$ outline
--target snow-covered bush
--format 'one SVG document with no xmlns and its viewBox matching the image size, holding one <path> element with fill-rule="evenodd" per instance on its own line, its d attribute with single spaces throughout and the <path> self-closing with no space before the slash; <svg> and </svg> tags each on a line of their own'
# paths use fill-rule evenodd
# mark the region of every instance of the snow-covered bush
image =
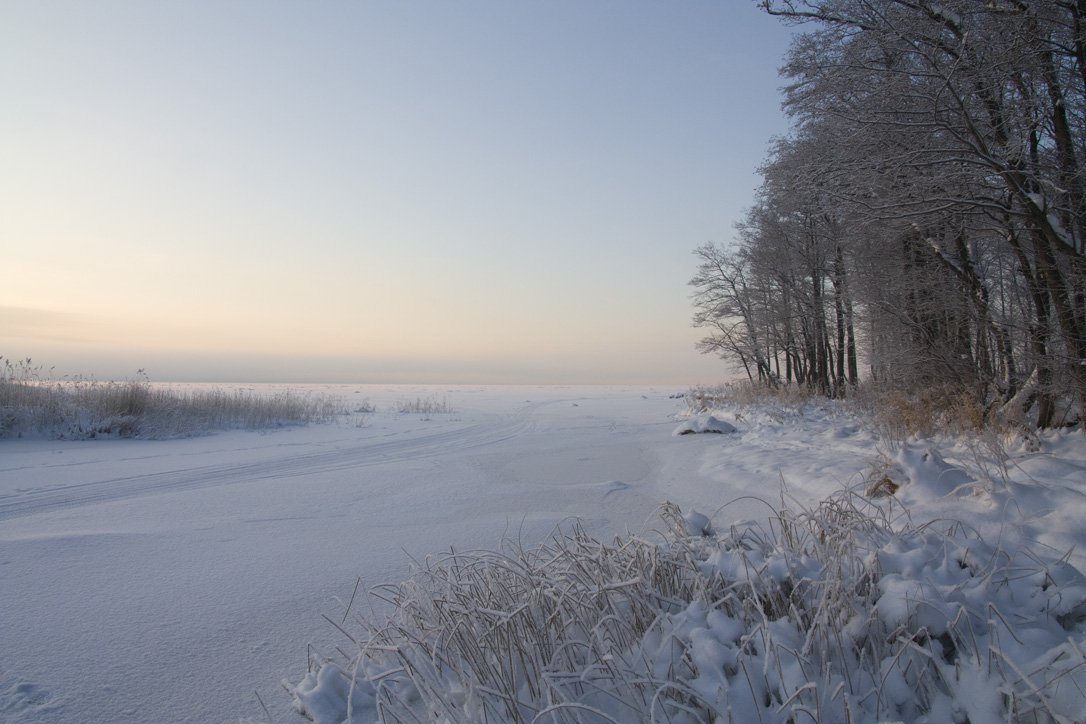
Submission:
<svg viewBox="0 0 1086 724">
<path fill-rule="evenodd" d="M 677 722 L 1082 721 L 1086 714 L 1086 579 L 1067 563 L 1000 549 L 961 524 L 919 526 L 889 520 L 884 508 L 844 491 L 811 510 L 778 510 L 769 527 L 733 527 L 725 533 L 693 535 L 677 507 L 666 503 L 661 514 L 668 530 L 655 542 L 639 536 L 600 543 L 573 522 L 536 549 L 509 543 L 504 550 L 450 554 L 425 561 L 404 583 L 376 588 L 370 594 L 392 607 L 389 617 L 359 616 L 353 598 L 339 626 L 353 645 L 338 658 L 318 661 L 300 683 L 287 685 L 297 711 L 317 722 L 372 721 Z"/>
</svg>

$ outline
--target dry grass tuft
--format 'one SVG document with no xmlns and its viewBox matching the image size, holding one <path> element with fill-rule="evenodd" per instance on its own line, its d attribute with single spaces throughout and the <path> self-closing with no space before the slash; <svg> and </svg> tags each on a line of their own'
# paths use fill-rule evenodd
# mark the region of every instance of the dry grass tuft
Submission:
<svg viewBox="0 0 1086 724">
<path fill-rule="evenodd" d="M 28 359 L 17 362 L 6 360 L 0 372 L 0 437 L 43 436 L 62 439 L 88 439 L 104 437 L 164 438 L 193 435 L 217 429 L 264 429 L 284 425 L 329 421 L 345 411 L 341 402 L 334 397 L 284 392 L 264 397 L 249 391 L 213 389 L 190 391 L 177 391 L 153 386 L 141 370 L 135 380 L 105 382 L 83 378 L 51 379 Z"/>
<path fill-rule="evenodd" d="M 403 400 L 398 402 L 395 407 L 396 411 L 402 414 L 421 414 L 425 415 L 436 414 L 446 414 L 454 412 L 445 398 L 438 399 L 436 395 L 427 398 L 417 397 L 413 400 Z"/>
<path fill-rule="evenodd" d="M 877 425 L 892 437 L 904 439 L 913 436 L 929 436 L 937 434 L 966 434 L 983 430 L 999 422 L 989 418 L 984 407 L 970 391 L 954 388 L 926 388 L 914 390 L 906 390 L 868 385 L 857 398 L 858 405 L 872 412 Z"/>
<path fill-rule="evenodd" d="M 798 410 L 813 400 L 822 398 L 805 386 L 793 385 L 773 388 L 744 381 L 710 386 L 697 386 L 689 390 L 684 397 L 688 408 L 691 412 L 700 413 L 727 406 L 734 406 L 742 408 L 758 405 L 768 405 L 784 410 Z"/>
</svg>

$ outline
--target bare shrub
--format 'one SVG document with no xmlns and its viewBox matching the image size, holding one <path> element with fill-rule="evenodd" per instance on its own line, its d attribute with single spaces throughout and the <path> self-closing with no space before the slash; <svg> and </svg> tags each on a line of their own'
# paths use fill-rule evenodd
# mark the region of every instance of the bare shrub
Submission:
<svg viewBox="0 0 1086 724">
<path fill-rule="evenodd" d="M 689 411 L 695 413 L 707 412 L 723 406 L 732 399 L 728 396 L 729 386 L 723 384 L 714 386 L 694 386 L 682 397 Z"/>
</svg>

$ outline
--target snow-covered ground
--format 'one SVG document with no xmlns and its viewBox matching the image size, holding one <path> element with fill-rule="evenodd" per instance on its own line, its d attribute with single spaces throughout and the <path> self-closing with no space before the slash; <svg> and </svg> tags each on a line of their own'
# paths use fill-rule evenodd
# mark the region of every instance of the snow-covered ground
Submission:
<svg viewBox="0 0 1086 724">
<path fill-rule="evenodd" d="M 588 532 L 600 538 L 660 526 L 654 512 L 665 499 L 708 516 L 718 531 L 739 520 L 764 520 L 770 511 L 764 502 L 810 505 L 840 489 L 887 477 L 902 485 L 895 496 L 916 520 L 961 518 L 1004 549 L 1026 544 L 1045 555 L 1070 553 L 1070 563 L 1086 570 L 1086 442 L 1081 432 L 1042 436 L 1039 449 L 1014 439 L 1004 446 L 1010 458 L 999 458 L 995 445 L 914 441 L 898 447 L 832 407 L 809 406 L 801 416 L 767 406 L 755 411 L 713 413 L 735 433 L 674 435 L 687 417 L 685 404 L 666 388 L 313 386 L 318 392 L 340 394 L 353 409 L 368 401 L 377 411 L 351 414 L 332 424 L 164 441 L 112 440 L 69 442 L 18 440 L 0 442 L 0 720 L 35 722 L 231 721 L 268 718 L 260 701 L 280 723 L 295 718 L 280 681 L 298 682 L 305 675 L 309 653 L 331 651 L 344 639 L 320 614 L 338 612 L 360 576 L 365 586 L 404 578 L 410 558 L 445 550 L 495 547 L 504 535 L 532 544 L 569 516 L 582 517 Z M 397 403 L 421 399 L 446 402 L 451 413 L 396 413 Z"/>
</svg>

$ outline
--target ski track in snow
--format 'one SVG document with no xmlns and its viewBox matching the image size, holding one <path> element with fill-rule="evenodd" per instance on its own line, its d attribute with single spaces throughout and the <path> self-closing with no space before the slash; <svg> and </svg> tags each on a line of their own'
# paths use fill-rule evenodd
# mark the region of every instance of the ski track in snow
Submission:
<svg viewBox="0 0 1086 724">
<path fill-rule="evenodd" d="M 513 438 L 529 427 L 526 409 L 511 422 L 497 426 L 493 423 L 479 423 L 453 429 L 419 434 L 394 433 L 391 440 L 363 439 L 352 445 L 331 450 L 289 454 L 253 463 L 230 463 L 195 467 L 19 491 L 0 497 L 0 521 L 13 518 L 78 506 L 115 501 L 143 495 L 195 489 L 267 479 L 278 479 L 348 470 L 398 461 L 428 459 L 499 443 Z M 18 474 L 21 468 L 9 468 L 2 471 L 7 474 Z M 275 451 L 280 452 L 289 446 L 276 446 Z"/>
<path fill-rule="evenodd" d="M 329 600 L 361 574 L 370 584 L 401 578 L 409 556 L 436 553 L 450 546 L 489 546 L 513 531 L 534 540 L 571 515 L 583 516 L 598 531 L 642 524 L 659 501 L 657 443 L 672 447 L 670 416 L 683 406 L 657 392 L 651 400 L 629 391 L 500 390 L 450 399 L 453 414 L 374 413 L 333 423 L 261 433 L 240 431 L 168 441 L 4 441 L 0 450 L 0 644 L 0 721 L 45 723 L 95 721 L 237 721 L 239 717 L 266 718 L 252 691 L 257 690 L 277 721 L 295 720 L 277 682 L 305 672 L 308 640 L 321 650 L 339 640 L 319 616 Z M 687 447 L 671 464 L 679 474 L 695 465 Z"/>
</svg>

